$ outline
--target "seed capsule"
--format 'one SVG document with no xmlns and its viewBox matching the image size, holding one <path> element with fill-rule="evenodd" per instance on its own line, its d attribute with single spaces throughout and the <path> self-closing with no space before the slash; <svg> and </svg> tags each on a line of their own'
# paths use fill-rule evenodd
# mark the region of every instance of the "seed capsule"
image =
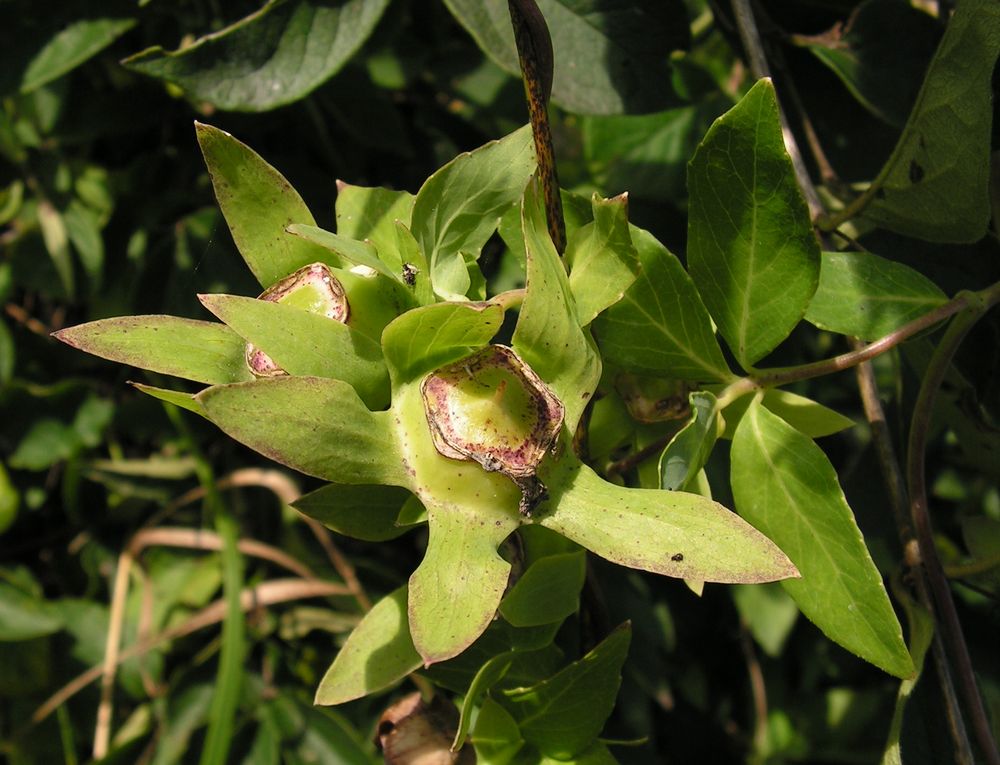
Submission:
<svg viewBox="0 0 1000 765">
<path fill-rule="evenodd" d="M 544 456 L 556 444 L 564 419 L 564 406 L 543 381 L 508 347 L 492 344 L 463 360 L 442 368 L 426 377 L 420 387 L 435 449 L 448 458 L 476 461 L 488 472 L 499 472 L 509 477 L 523 491 L 519 509 L 526 516 L 546 495 L 545 487 L 536 476 L 538 466 Z"/>
<path fill-rule="evenodd" d="M 325 263 L 314 263 L 298 270 L 266 289 L 257 299 L 293 306 L 308 312 L 318 314 L 345 324 L 349 316 L 349 305 L 343 286 Z M 252 373 L 258 377 L 271 377 L 287 374 L 271 357 L 250 343 L 246 345 L 246 361 Z"/>
</svg>

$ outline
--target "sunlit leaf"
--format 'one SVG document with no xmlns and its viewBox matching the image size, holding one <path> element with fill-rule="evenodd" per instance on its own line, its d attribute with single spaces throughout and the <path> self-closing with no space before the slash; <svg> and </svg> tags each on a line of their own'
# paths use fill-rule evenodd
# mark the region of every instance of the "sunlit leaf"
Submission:
<svg viewBox="0 0 1000 765">
<path fill-rule="evenodd" d="M 882 582 L 838 482 L 836 472 L 820 449 L 807 437 L 755 401 L 744 416 L 734 437 L 731 456 L 733 491 L 739 513 L 776 542 L 798 568 L 802 578 L 782 583 L 804 614 L 832 640 L 893 675 L 909 678 L 914 669 L 902 639 L 901 629 Z"/>
<path fill-rule="evenodd" d="M 801 320 L 818 283 L 820 252 L 805 203 L 784 144 L 775 92 L 770 80 L 761 80 L 729 111 L 714 123 L 689 165 L 688 263 L 691 275 L 707 307 L 737 359 L 746 369 L 775 348 Z"/>
<path fill-rule="evenodd" d="M 388 688 L 419 667 L 421 662 L 410 637 L 407 616 L 407 589 L 404 585 L 375 604 L 351 634 L 322 679 L 316 691 L 315 703 L 322 705 L 340 704 Z"/>
</svg>

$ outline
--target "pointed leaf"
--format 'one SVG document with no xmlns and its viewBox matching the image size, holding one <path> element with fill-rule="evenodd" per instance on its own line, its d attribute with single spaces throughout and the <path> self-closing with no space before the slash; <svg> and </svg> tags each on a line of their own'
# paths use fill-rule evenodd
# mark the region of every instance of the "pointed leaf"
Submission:
<svg viewBox="0 0 1000 765">
<path fill-rule="evenodd" d="M 497 228 L 500 218 L 520 197 L 535 166 L 533 140 L 529 127 L 524 127 L 500 140 L 489 143 L 469 153 L 460 155 L 431 176 L 419 190 L 413 208 L 411 230 L 430 266 L 434 290 L 440 297 L 453 299 L 465 295 L 471 284 L 462 254 L 467 252 L 477 259 L 482 247 Z"/>
<path fill-rule="evenodd" d="M 208 418 L 202 406 L 196 399 L 194 394 L 160 388 L 135 382 L 128 383 L 145 394 L 157 399 Z"/>
<path fill-rule="evenodd" d="M 641 263 L 641 272 L 623 298 L 594 321 L 594 333 L 606 359 L 630 371 L 667 375 L 672 378 L 705 382 L 730 379 L 732 375 L 722 355 L 707 311 L 691 279 L 675 256 L 650 234 L 632 226 L 631 232 Z"/>
<path fill-rule="evenodd" d="M 409 580 L 409 621 L 414 643 L 426 666 L 453 657 L 460 653 L 479 637 L 493 619 L 508 580 L 510 565 L 497 554 L 498 545 L 520 524 L 517 515 L 499 507 L 492 510 L 432 506 L 427 500 L 430 537 L 424 559 Z"/>
<path fill-rule="evenodd" d="M 408 531 L 406 526 L 396 524 L 402 506 L 413 496 L 409 491 L 400 487 L 372 485 L 328 484 L 295 500 L 292 505 L 295 509 L 340 534 L 367 541 L 383 541 L 395 538 Z"/>
<path fill-rule="evenodd" d="M 956 8 L 933 59 L 903 134 L 869 192 L 873 199 L 864 214 L 879 225 L 907 235 L 937 242 L 975 242 L 985 234 L 990 217 L 989 187 L 992 113 L 992 76 L 1000 48 L 1000 7 L 992 0 L 962 0 Z"/>
<path fill-rule="evenodd" d="M 627 656 L 631 635 L 629 622 L 620 626 L 590 652 L 555 675 L 533 686 L 506 692 L 498 699 L 514 718 L 525 740 L 547 755 L 562 760 L 569 759 L 591 745 L 600 733 L 613 708 L 621 680 L 621 669 Z"/>
<path fill-rule="evenodd" d="M 390 687 L 418 668 L 421 662 L 410 637 L 406 614 L 407 588 L 403 586 L 381 600 L 368 612 L 351 634 L 322 679 L 316 692 L 315 703 L 319 705 L 333 705 L 360 698 Z"/>
<path fill-rule="evenodd" d="M 282 303 L 230 295 L 199 295 L 202 304 L 246 340 L 268 355 L 290 375 L 326 377 L 343 380 L 353 386 L 367 406 L 375 410 L 386 406 L 389 400 L 389 380 L 381 350 L 376 343 L 341 322 Z"/>
<path fill-rule="evenodd" d="M 475 707 L 479 705 L 486 693 L 506 674 L 510 667 L 515 654 L 508 652 L 493 657 L 485 663 L 475 675 L 463 700 L 460 715 L 459 723 L 452 746 L 452 751 L 457 751 L 464 744 Z"/>
<path fill-rule="evenodd" d="M 586 571 L 584 553 L 580 550 L 573 552 L 544 556 L 535 561 L 508 591 L 500 606 L 500 612 L 506 621 L 516 627 L 528 627 L 560 622 L 578 609 L 580 591 L 583 585 Z"/>
<path fill-rule="evenodd" d="M 338 380 L 313 377 L 279 377 L 238 384 L 208 388 L 196 396 L 211 420 L 234 439 L 279 462 L 307 474 L 342 483 L 373 483 L 405 486 L 409 484 L 391 427 L 391 415 L 386 412 L 369 412 L 350 385 Z"/>
<path fill-rule="evenodd" d="M 948 298 L 939 287 L 918 272 L 902 264 L 864 252 L 823 253 L 818 287 L 804 318 L 820 328 L 871 341 L 890 333 L 899 327 L 946 302 Z"/>
<path fill-rule="evenodd" d="M 747 368 L 775 348 L 801 320 L 818 283 L 820 252 L 804 198 L 799 190 L 791 162 L 784 146 L 776 97 L 770 80 L 760 80 L 738 104 L 715 122 L 692 159 L 688 176 L 690 203 L 688 230 L 688 261 L 691 275 L 713 318 L 739 362 Z"/>
<path fill-rule="evenodd" d="M 551 498 L 533 515 L 536 522 L 558 532 L 604 558 L 621 565 L 675 577 L 720 582 L 759 582 L 797 576 L 796 569 L 777 546 L 736 515 L 714 501 L 695 494 L 644 489 L 628 489 L 605 482 L 589 468 L 567 455 L 540 473 Z"/>
<path fill-rule="evenodd" d="M 401 270 L 404 281 L 412 290 L 417 303 L 421 305 L 429 305 L 436 301 L 430 278 L 430 269 L 427 259 L 409 228 L 401 221 L 397 220 L 395 224 L 395 243 L 401 262 Z"/>
<path fill-rule="evenodd" d="M 446 364 L 456 361 L 487 345 L 499 330 L 503 321 L 504 309 L 497 303 L 466 303 L 440 303 L 408 311 L 388 326 L 383 335 L 384 353 L 394 380 L 401 382 L 408 382 Z"/>
<path fill-rule="evenodd" d="M 705 392 L 690 393 L 691 416 L 688 422 L 671 440 L 661 455 L 659 460 L 660 488 L 666 490 L 687 490 L 691 488 L 699 472 L 704 466 L 710 455 L 720 431 L 720 424 L 715 395 Z"/>
<path fill-rule="evenodd" d="M 151 315 L 103 319 L 54 332 L 53 336 L 71 346 L 106 359 L 148 370 L 208 384 L 223 384 L 251 380 L 252 376 L 245 362 L 245 341 L 225 325 L 162 315 Z"/>
<path fill-rule="evenodd" d="M 629 232 L 626 194 L 606 200 L 595 193 L 592 200 L 594 221 L 578 229 L 568 241 L 566 255 L 570 270 L 569 283 L 575 299 L 580 325 L 587 326 L 601 312 L 618 302 L 635 280 L 640 270 L 638 256 Z"/>
<path fill-rule="evenodd" d="M 204 36 L 192 44 L 171 53 L 156 45 L 124 61 L 129 68 L 173 83 L 183 88 L 189 98 L 198 101 L 207 101 L 222 109 L 242 111 L 265 111 L 300 99 L 340 70 L 369 36 L 388 4 L 388 0 L 346 0 L 333 4 L 312 0 L 281 1 L 270 0 L 260 10 L 217 32 Z"/>
<path fill-rule="evenodd" d="M 410 222 L 415 196 L 409 192 L 377 187 L 363 187 L 339 182 L 335 206 L 337 230 L 339 235 L 356 240 L 370 240 L 375 246 L 382 260 L 392 267 L 401 267 L 402 262 L 397 264 L 388 254 L 397 251 L 395 227 L 396 220 L 407 226 Z"/>
<path fill-rule="evenodd" d="M 401 275 L 395 272 L 384 262 L 380 259 L 375 249 L 371 244 L 326 231 L 314 225 L 298 223 L 287 227 L 288 233 L 294 236 L 333 253 L 339 258 L 355 265 L 365 266 L 385 276 L 394 281 L 400 281 Z"/>
<path fill-rule="evenodd" d="M 820 449 L 809 438 L 754 401 L 738 426 L 732 445 L 732 485 L 737 508 L 744 517 L 778 543 L 799 569 L 802 579 L 782 583 L 801 609 L 828 637 L 869 662 L 898 677 L 909 677 L 914 669 L 902 639 L 901 629 L 884 587 L 837 480 L 836 472 Z"/>
<path fill-rule="evenodd" d="M 527 254 L 527 281 L 526 292 L 513 338 L 513 346 L 525 362 L 549 385 L 565 407 L 565 423 L 568 430 L 574 432 L 582 412 L 597 386 L 601 372 L 601 360 L 588 333 L 581 328 L 566 271 L 547 232 L 543 209 L 536 184 L 531 183 L 525 192 L 522 209 L 522 223 Z"/>
<path fill-rule="evenodd" d="M 282 175 L 255 152 L 226 132 L 202 123 L 195 123 L 196 131 L 218 202 L 240 253 L 261 285 L 266 288 L 300 268 L 314 262 L 330 262 L 327 251 L 310 243 L 286 234 L 285 229 L 292 223 L 314 224 L 314 219 L 300 196 Z"/>
</svg>

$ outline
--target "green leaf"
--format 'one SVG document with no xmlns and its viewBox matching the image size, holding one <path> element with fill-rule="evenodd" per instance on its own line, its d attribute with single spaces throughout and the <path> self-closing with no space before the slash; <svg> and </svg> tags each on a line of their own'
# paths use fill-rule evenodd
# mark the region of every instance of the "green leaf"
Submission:
<svg viewBox="0 0 1000 765">
<path fill-rule="evenodd" d="M 484 765 L 508 765 L 524 743 L 515 720 L 499 703 L 490 698 L 486 698 L 480 708 L 471 738 L 477 754 L 477 763 Z"/>
<path fill-rule="evenodd" d="M 4 583 L 0 583 L 0 642 L 24 641 L 52 634 L 62 629 L 64 623 L 58 612 L 51 609 L 43 598 L 31 595 L 20 589 Z"/>
<path fill-rule="evenodd" d="M 392 376 L 397 384 L 411 381 L 435 369 L 464 357 L 489 343 L 499 330 L 503 321 L 504 311 L 501 305 L 494 303 L 440 303 L 410 310 L 387 326 L 382 338 L 384 354 Z"/>
<path fill-rule="evenodd" d="M 397 263 L 391 253 L 397 253 L 396 240 L 396 220 L 408 227 L 410 223 L 415 196 L 408 192 L 376 187 L 362 187 L 338 182 L 335 208 L 337 234 L 356 240 L 370 240 L 375 246 L 381 259 L 393 268 L 400 269 L 403 261 Z"/>
<path fill-rule="evenodd" d="M 637 253 L 630 236 L 627 209 L 627 194 L 605 200 L 595 193 L 592 200 L 594 221 L 576 230 L 567 243 L 566 260 L 570 268 L 569 283 L 575 299 L 580 325 L 587 326 L 600 313 L 620 300 L 639 274 L 640 266 Z"/>
<path fill-rule="evenodd" d="M 68 238 L 75 249 L 88 279 L 91 294 L 96 294 L 101 285 L 105 258 L 104 244 L 101 232 L 101 222 L 98 214 L 75 199 L 70 201 L 63 213 L 63 218 Z"/>
<path fill-rule="evenodd" d="M 790 425 L 810 438 L 818 438 L 834 434 L 855 426 L 854 421 L 836 411 L 806 397 L 779 389 L 772 388 L 765 392 L 762 401 L 763 405 Z M 749 394 L 738 399 L 723 410 L 725 429 L 721 437 L 732 440 L 742 417 L 755 398 Z"/>
<path fill-rule="evenodd" d="M 750 585 L 734 585 L 731 590 L 734 601 L 741 618 L 746 624 L 754 638 L 768 656 L 776 659 L 780 658 L 783 648 L 799 616 L 799 609 L 780 583 L 766 583 Z"/>
<path fill-rule="evenodd" d="M 426 665 L 452 658 L 473 643 L 493 620 L 507 584 L 511 565 L 497 554 L 498 545 L 520 524 L 516 513 L 501 505 L 492 508 L 472 507 L 436 506 L 423 496 L 428 512 L 429 540 L 424 559 L 409 579 L 409 622 L 414 644 Z"/>
<path fill-rule="evenodd" d="M 390 687 L 418 668 L 422 662 L 411 641 L 407 617 L 407 588 L 403 586 L 381 600 L 369 611 L 351 634 L 320 682 L 316 692 L 315 703 L 319 705 L 334 705 L 363 697 Z"/>
<path fill-rule="evenodd" d="M 69 236 L 64 218 L 48 200 L 42 199 L 37 206 L 37 219 L 44 243 L 57 273 L 61 284 L 67 295 L 71 296 L 75 295 L 75 280 L 73 263 L 69 243 Z"/>
<path fill-rule="evenodd" d="M 628 370 L 696 381 L 728 380 L 732 377 L 720 350 L 708 313 L 692 281 L 675 256 L 649 233 L 631 226 L 632 238 L 640 258 L 642 270 L 622 300 L 611 307 L 594 322 L 594 332 L 605 359 Z"/>
<path fill-rule="evenodd" d="M 671 440 L 662 453 L 659 460 L 660 488 L 666 490 L 687 490 L 691 488 L 699 472 L 705 465 L 718 437 L 721 427 L 715 396 L 706 392 L 690 393 L 691 418 Z"/>
<path fill-rule="evenodd" d="M 284 232 L 292 223 L 315 224 L 314 218 L 299 195 L 281 174 L 250 148 L 222 130 L 196 122 L 196 133 L 218 201 L 239 251 L 261 285 L 266 288 L 300 268 L 315 262 L 326 262 L 337 267 L 338 262 L 330 262 L 328 251 L 312 243 Z"/>
<path fill-rule="evenodd" d="M 827 33 L 804 38 L 801 43 L 837 75 L 851 93 L 864 107 L 894 127 L 902 128 L 915 101 L 929 63 L 940 38 L 940 27 L 932 16 L 908 3 L 897 0 L 868 0 L 859 4 L 843 29 L 839 23 Z"/>
<path fill-rule="evenodd" d="M 891 674 L 904 678 L 913 675 L 913 666 L 902 639 L 901 629 L 884 587 L 837 480 L 836 472 L 820 449 L 809 438 L 754 401 L 737 428 L 732 447 L 732 486 L 737 508 L 747 520 L 778 543 L 800 571 L 802 578 L 782 584 L 801 609 L 830 639 Z"/>
<path fill-rule="evenodd" d="M 339 258 L 353 264 L 368 267 L 394 281 L 401 281 L 401 275 L 390 268 L 388 264 L 380 259 L 374 247 L 366 242 L 362 242 L 324 230 L 313 225 L 295 224 L 287 227 L 288 232 L 296 237 L 322 248 L 327 251 L 335 254 Z"/>
<path fill-rule="evenodd" d="M 733 98 L 718 92 L 692 105 L 650 115 L 632 116 L 621 115 L 585 118 L 581 120 L 584 153 L 588 171 L 599 188 L 615 191 L 625 189 L 637 199 L 658 201 L 675 205 L 687 198 L 687 165 L 698 144 L 715 119 L 733 105 Z"/>
<path fill-rule="evenodd" d="M 991 81 L 1000 48 L 1000 7 L 992 0 L 961 0 L 940 43 L 899 142 L 865 196 L 872 200 L 864 214 L 879 225 L 906 235 L 937 242 L 975 242 L 985 234 L 990 217 L 989 187 L 992 113 Z"/>
<path fill-rule="evenodd" d="M 380 348 L 375 342 L 344 324 L 327 317 L 277 302 L 230 295 L 199 295 L 202 304 L 246 340 L 266 353 L 283 369 L 291 375 L 326 377 L 343 380 L 353 386 L 368 407 L 374 409 L 384 408 L 389 402 L 389 380 Z"/>
<path fill-rule="evenodd" d="M 125 65 L 138 72 L 170 82 L 182 88 L 191 100 L 208 102 L 221 109 L 241 111 L 265 111 L 300 99 L 339 71 L 370 35 L 388 4 L 388 0 L 344 0 L 333 5 L 317 0 L 270 0 L 263 8 L 222 30 L 205 36 L 172 53 L 156 45 L 124 61 Z"/>
<path fill-rule="evenodd" d="M 627 655 L 631 634 L 630 624 L 626 622 L 615 630 L 590 652 L 555 675 L 533 686 L 505 692 L 498 699 L 513 716 L 525 740 L 539 749 L 543 754 L 562 760 L 572 758 L 592 744 L 600 733 L 613 708 L 621 680 L 621 669 Z"/>
<path fill-rule="evenodd" d="M 406 486 L 410 483 L 392 433 L 390 414 L 386 412 L 370 412 L 350 385 L 338 380 L 313 377 L 279 377 L 238 384 L 211 387 L 195 396 L 210 419 L 231 437 L 268 457 L 307 474 L 342 483 L 367 483 Z"/>
<path fill-rule="evenodd" d="M 106 359 L 148 370 L 208 384 L 223 384 L 251 380 L 252 376 L 245 362 L 245 340 L 224 325 L 163 315 L 149 315 L 103 319 L 54 332 L 54 337 L 71 346 Z"/>
<path fill-rule="evenodd" d="M 500 140 L 491 142 L 471 152 L 460 155 L 429 177 L 419 191 L 413 206 L 411 230 L 429 264 L 434 291 L 443 299 L 463 298 L 471 284 L 462 253 L 467 253 L 478 259 L 481 248 L 495 231 L 504 212 L 519 199 L 535 167 L 534 147 L 530 128 L 526 126 Z"/>
<path fill-rule="evenodd" d="M 12 380 L 15 367 L 16 359 L 15 353 L 16 349 L 13 337 L 5 321 L 0 320 L 0 391 Z"/>
<path fill-rule="evenodd" d="M 38 8 L 29 2 L 11 2 L 7 1 L 0 12 L 0 28 L 5 29 L 5 71 L 0 76 L 0 94 L 6 94 L 14 90 L 29 93 L 73 70 L 106 48 L 136 24 L 134 5 L 121 2 L 108 2 L 89 7 L 86 2 L 65 2 L 45 7 L 45 13 L 38 13 Z"/>
<path fill-rule="evenodd" d="M 29 430 L 19 442 L 8 460 L 9 467 L 33 471 L 44 470 L 61 461 L 68 459 L 80 451 L 83 445 L 76 431 L 62 422 L 51 418 L 40 417 L 34 421 Z"/>
<path fill-rule="evenodd" d="M 430 268 L 427 259 L 409 228 L 401 221 L 397 220 L 395 226 L 395 238 L 396 246 L 401 263 L 401 271 L 404 277 L 404 282 L 408 283 L 407 274 L 412 277 L 412 288 L 415 299 L 421 305 L 428 305 L 434 303 L 436 299 L 430 279 Z"/>
<path fill-rule="evenodd" d="M 872 254 L 859 252 L 830 253 L 823 253 L 818 287 L 804 317 L 817 327 L 871 341 L 883 336 L 946 302 L 948 298 L 939 287 L 918 272 L 906 266 Z"/>
<path fill-rule="evenodd" d="M 338 533 L 354 538 L 369 541 L 385 541 L 399 536 L 407 530 L 407 526 L 397 525 L 397 518 L 403 505 L 412 495 L 405 489 L 393 486 L 334 484 L 329 484 L 295 500 L 292 504 L 297 510 Z"/>
<path fill-rule="evenodd" d="M 565 427 L 572 433 L 601 376 L 601 360 L 588 333 L 581 328 L 565 268 L 547 232 L 543 209 L 536 183 L 527 187 L 522 205 L 522 223 L 527 255 L 527 288 L 511 344 L 524 361 L 549 385 L 565 407 Z"/>
<path fill-rule="evenodd" d="M 160 388 L 136 382 L 130 382 L 131 385 L 146 394 L 152 397 L 198 414 L 203 417 L 207 417 L 206 413 L 201 405 L 195 398 L 195 394 L 188 393 Z"/>
<path fill-rule="evenodd" d="M 584 553 L 580 550 L 541 557 L 532 564 L 509 590 L 500 605 L 500 613 L 508 623 L 516 627 L 529 627 L 560 622 L 578 609 L 580 591 L 583 585 L 586 571 Z"/>
<path fill-rule="evenodd" d="M 770 80 L 760 80 L 739 103 L 714 123 L 689 165 L 688 263 L 691 275 L 720 331 L 740 363 L 747 368 L 775 348 L 801 320 L 817 286 L 820 261 L 819 244 L 813 232 L 808 209 L 800 191 L 783 140 L 776 97 Z"/>
<path fill-rule="evenodd" d="M 708 581 L 738 583 L 758 582 L 796 576 L 796 569 L 776 545 L 737 516 L 714 501 L 695 494 L 644 489 L 628 489 L 603 481 L 588 467 L 565 454 L 556 464 L 543 466 L 540 476 L 548 488 L 550 498 L 533 516 L 534 521 L 565 536 L 604 558 L 621 565 L 675 577 Z"/>
<path fill-rule="evenodd" d="M 514 656 L 513 652 L 496 655 L 483 664 L 472 680 L 462 702 L 458 727 L 451 747 L 452 751 L 457 751 L 464 744 L 475 707 L 482 701 L 484 696 L 495 684 L 501 680 L 510 668 Z"/>
<path fill-rule="evenodd" d="M 551 35 L 555 62 L 552 95 L 554 101 L 571 112 L 585 114 L 639 113 L 667 109 L 682 102 L 670 86 L 669 51 L 688 47 L 689 25 L 684 4 L 675 0 L 637 4 L 628 0 L 614 0 L 597 3 L 566 0 L 538 0 L 538 6 L 545 18 Z M 520 72 L 507 4 L 501 0 L 446 0 L 446 5 L 488 55 L 507 71 L 519 77 Z"/>
</svg>

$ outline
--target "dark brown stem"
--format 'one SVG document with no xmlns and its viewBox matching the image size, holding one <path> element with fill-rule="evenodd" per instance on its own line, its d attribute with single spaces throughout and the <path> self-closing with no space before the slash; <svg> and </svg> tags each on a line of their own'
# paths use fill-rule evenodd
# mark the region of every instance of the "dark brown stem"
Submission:
<svg viewBox="0 0 1000 765">
<path fill-rule="evenodd" d="M 985 761 L 993 765 L 1000 765 L 1000 757 L 987 714 L 977 687 L 971 659 L 948 582 L 935 546 L 926 490 L 925 455 L 932 412 L 937 393 L 945 377 L 955 353 L 968 332 L 993 304 L 1000 300 L 1000 292 L 995 288 L 978 300 L 970 301 L 969 307 L 952 322 L 938 346 L 924 375 L 914 408 L 909 437 L 907 459 L 907 482 L 910 498 L 910 513 L 919 544 L 920 561 L 928 579 L 939 618 L 939 625 L 952 658 L 957 676 L 959 691 L 971 720 L 974 735 Z"/>
<path fill-rule="evenodd" d="M 668 444 L 675 434 L 671 433 L 656 440 L 621 459 L 609 465 L 605 472 L 606 477 L 622 474 L 635 467 L 639 464 L 660 451 Z"/>
<path fill-rule="evenodd" d="M 876 380 L 870 363 L 866 362 L 858 366 L 856 372 L 864 410 L 871 429 L 872 436 L 889 496 L 891 508 L 903 548 L 905 565 L 912 574 L 912 581 L 920 604 L 932 617 L 935 612 L 926 576 L 919 564 L 919 553 L 909 517 L 906 484 L 884 413 Z M 958 763 L 972 763 L 971 748 L 953 680 L 939 631 L 935 631 L 931 654 L 939 677 L 949 729 L 954 744 Z M 855 338 L 851 343 L 858 351 L 865 346 Z"/>
<path fill-rule="evenodd" d="M 526 92 L 526 97 L 535 145 L 538 170 L 545 206 L 549 234 L 558 253 L 564 254 L 566 246 L 566 233 L 547 106 L 551 91 L 553 72 L 553 57 L 551 40 L 545 20 L 534 0 L 509 0 L 508 5 Z"/>
</svg>

